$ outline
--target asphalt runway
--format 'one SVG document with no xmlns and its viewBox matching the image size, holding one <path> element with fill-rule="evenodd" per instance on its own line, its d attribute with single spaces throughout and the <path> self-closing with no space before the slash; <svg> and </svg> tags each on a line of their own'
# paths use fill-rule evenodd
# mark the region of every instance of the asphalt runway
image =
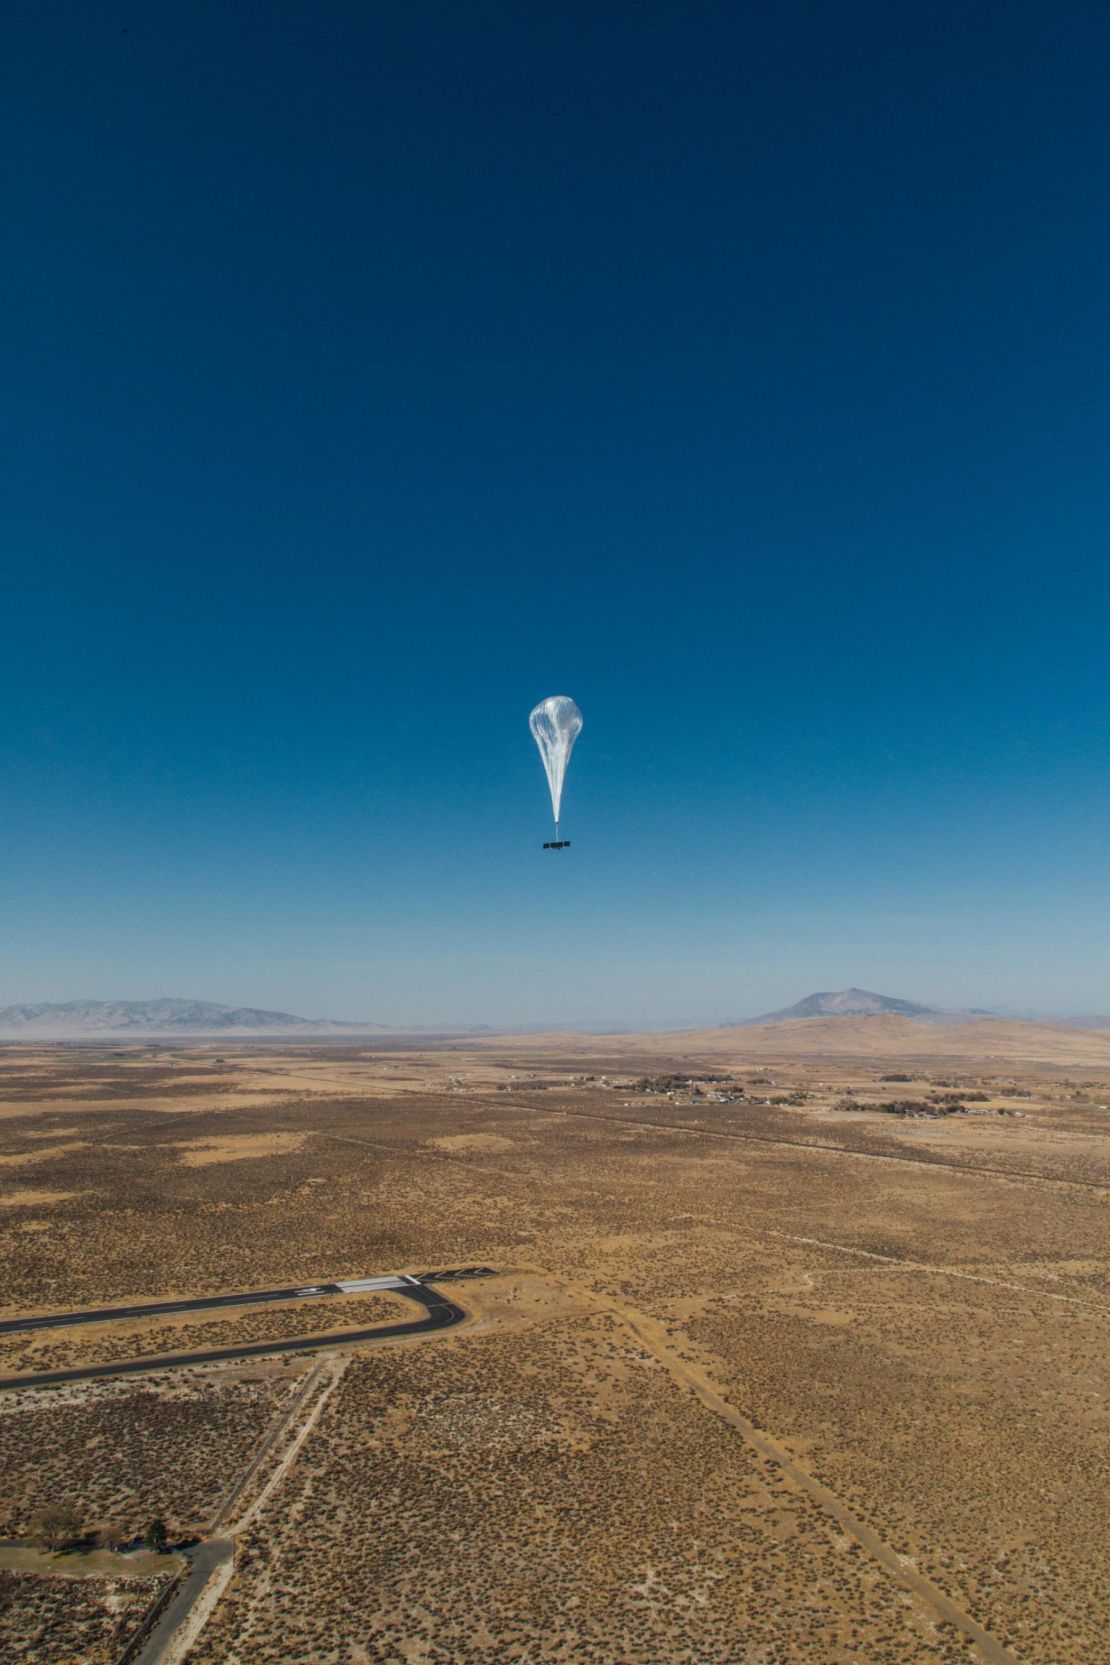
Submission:
<svg viewBox="0 0 1110 1665">
<path fill-rule="evenodd" d="M 467 1316 L 463 1309 L 437 1290 L 415 1279 L 359 1280 L 363 1286 L 387 1287 L 426 1308 L 423 1318 L 354 1331 L 306 1336 L 170 1355 L 158 1355 L 96 1365 L 0 1377 L 0 1390 L 47 1386 L 270 1355 L 314 1350 L 365 1341 L 421 1334 L 454 1326 Z M 291 1291 L 269 1291 L 247 1296 L 237 1295 L 56 1315 L 48 1319 L 12 1320 L 1 1327 L 8 1333 L 22 1329 L 40 1329 L 181 1311 L 202 1310 L 308 1296 L 306 1285 Z M 311 1294 L 351 1293 L 351 1285 L 311 1285 Z"/>
<path fill-rule="evenodd" d="M 280 1288 L 158 1302 L 30 1316 L 0 1321 L 0 1335 L 35 1330 L 68 1327 L 87 1324 L 242 1306 L 389 1290 L 404 1294 L 417 1285 L 495 1275 L 489 1267 L 470 1267 L 433 1272 L 378 1276 Z"/>
<path fill-rule="evenodd" d="M 334 1282 L 324 1284 L 293 1286 L 288 1288 L 184 1299 L 166 1302 L 156 1302 L 13 1319 L 0 1322 L 0 1334 L 75 1326 L 79 1325 L 257 1304 L 315 1298 L 328 1295 L 361 1292 Z M 381 1288 L 395 1288 L 404 1293 L 404 1286 L 400 1279 L 358 1279 L 360 1285 Z"/>
</svg>

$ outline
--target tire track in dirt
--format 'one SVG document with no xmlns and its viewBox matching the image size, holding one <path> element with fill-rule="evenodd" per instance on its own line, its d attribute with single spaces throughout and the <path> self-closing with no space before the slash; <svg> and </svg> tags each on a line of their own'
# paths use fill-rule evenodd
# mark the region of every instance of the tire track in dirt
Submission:
<svg viewBox="0 0 1110 1665">
<path fill-rule="evenodd" d="M 773 1462 L 879 1565 L 930 1610 L 936 1620 L 958 1630 L 976 1645 L 987 1665 L 1021 1665 L 1020 1661 L 995 1637 L 852 1512 L 832 1492 L 804 1468 L 779 1442 L 752 1423 L 716 1390 L 705 1372 L 677 1356 L 662 1324 L 595 1291 L 536 1266 L 530 1269 L 622 1323 L 682 1387 L 692 1392 L 704 1407 L 737 1431 L 760 1456 Z"/>
<path fill-rule="evenodd" d="M 768 1235 L 805 1245 L 816 1246 L 844 1254 L 864 1258 L 900 1268 L 981 1283 L 1039 1298 L 1079 1305 L 1106 1317 L 1110 1317 L 1110 1309 L 1103 1304 L 1042 1289 L 1033 1288 L 990 1276 L 905 1259 L 859 1248 L 781 1231 L 771 1228 Z"/>
</svg>

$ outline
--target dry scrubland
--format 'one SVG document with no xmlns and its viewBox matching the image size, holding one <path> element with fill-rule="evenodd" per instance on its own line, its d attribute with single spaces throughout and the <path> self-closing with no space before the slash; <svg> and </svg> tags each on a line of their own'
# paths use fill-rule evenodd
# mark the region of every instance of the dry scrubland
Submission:
<svg viewBox="0 0 1110 1665">
<path fill-rule="evenodd" d="M 198 1649 L 197 1664 L 421 1658 L 443 1665 L 474 1659 L 700 1661 L 861 1657 L 894 1665 L 961 1658 L 959 1646 L 940 1643 L 928 1619 L 773 1463 L 762 1461 L 720 1421 L 704 1413 L 619 1323 L 601 1314 L 483 1339 L 446 1351 L 383 1351 L 350 1367 L 307 1456 L 247 1539 L 235 1590 Z"/>
<path fill-rule="evenodd" d="M 79 1660 L 94 1665 L 113 1665 L 120 1651 L 120 1640 L 161 1588 L 165 1579 L 139 1576 L 128 1578 L 46 1578 L 32 1574 L 0 1570 L 0 1656 L 10 1665 L 58 1665 Z"/>
<path fill-rule="evenodd" d="M 22 1537 L 36 1511 L 60 1500 L 77 1506 L 87 1526 L 115 1520 L 136 1533 L 155 1515 L 183 1534 L 202 1531 L 235 1474 L 244 1468 L 259 1441 L 295 1389 L 296 1378 L 287 1366 L 266 1370 L 241 1368 L 186 1370 L 152 1378 L 128 1378 L 38 1390 L 17 1390 L 0 1395 L 0 1537 Z"/>
<path fill-rule="evenodd" d="M 1108 1037 L 972 1025 L 955 1034 L 881 1019 L 710 1037 L 502 1042 L 462 1052 L 369 1054 L 356 1048 L 7 1048 L 0 1057 L 0 1275 L 9 1313 L 485 1262 L 503 1276 L 457 1290 L 476 1323 L 441 1336 L 350 1352 L 316 1425 L 242 1538 L 235 1579 L 190 1656 L 191 1661 L 438 1662 L 595 1659 L 625 1665 L 710 1661 L 835 1665 L 1002 1659 L 1080 1665 L 1108 1658 L 1106 1367 Z M 0 1531 L 21 1532 L 30 1508 L 62 1496 L 93 1516 L 148 1511 L 201 1523 L 295 1392 L 308 1364 L 293 1359 L 0 1398 Z M 354 1321 L 336 1303 L 129 1330 L 136 1352 L 257 1323 L 302 1335 Z M 990 1634 L 971 1642 L 960 1617 Z"/>
</svg>

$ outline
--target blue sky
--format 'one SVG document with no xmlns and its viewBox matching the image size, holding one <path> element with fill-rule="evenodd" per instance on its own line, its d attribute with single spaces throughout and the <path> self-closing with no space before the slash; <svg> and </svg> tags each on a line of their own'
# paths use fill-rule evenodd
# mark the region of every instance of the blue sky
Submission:
<svg viewBox="0 0 1110 1665">
<path fill-rule="evenodd" d="M 926 1000 L 1053 1010 L 1110 1009 L 1107 554 L 1110 409 L 1109 12 L 1091 4 L 416 4 L 36 4 L 16 4 L 6 46 L 3 442 L 4 630 L 0 791 L 0 1001 L 179 994 L 390 1022 L 718 1022 L 851 982 Z M 586 716 L 563 802 L 570 853 L 544 854 L 549 805 L 526 714 L 553 692 L 573 694 Z"/>
</svg>

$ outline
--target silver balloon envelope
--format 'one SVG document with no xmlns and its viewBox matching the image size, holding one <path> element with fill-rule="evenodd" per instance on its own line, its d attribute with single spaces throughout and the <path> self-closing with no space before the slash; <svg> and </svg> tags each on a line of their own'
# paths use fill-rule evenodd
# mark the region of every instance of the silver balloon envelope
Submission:
<svg viewBox="0 0 1110 1665">
<path fill-rule="evenodd" d="M 566 769 L 575 741 L 583 726 L 582 715 L 574 700 L 566 696 L 551 696 L 540 702 L 530 713 L 529 725 L 539 750 L 549 785 L 554 818 L 557 832 Z"/>
</svg>

